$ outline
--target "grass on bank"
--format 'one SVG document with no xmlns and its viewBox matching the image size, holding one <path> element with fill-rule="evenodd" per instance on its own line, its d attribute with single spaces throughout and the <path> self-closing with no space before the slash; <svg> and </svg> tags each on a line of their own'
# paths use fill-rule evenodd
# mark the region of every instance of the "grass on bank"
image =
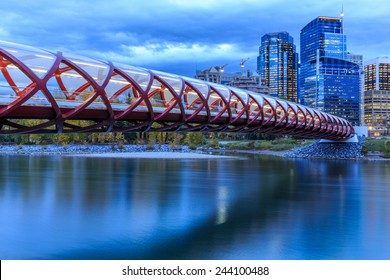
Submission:
<svg viewBox="0 0 390 280">
<path fill-rule="evenodd" d="M 291 138 L 280 138 L 273 140 L 264 140 L 244 141 L 240 141 L 228 143 L 223 146 L 227 149 L 232 150 L 265 150 L 280 151 L 284 151 L 292 149 L 297 147 L 301 147 L 312 143 L 317 140 L 299 140 Z"/>
<path fill-rule="evenodd" d="M 305 146 L 313 143 L 317 141 L 312 139 L 308 140 L 297 139 L 291 138 L 280 138 L 271 141 L 269 140 L 242 141 L 232 142 L 223 146 L 227 149 L 234 150 L 261 150 L 284 151 L 289 150 L 294 148 L 299 147 Z M 366 138 L 362 149 L 362 153 L 366 154 L 370 152 L 377 152 L 383 154 L 384 157 L 390 157 L 390 139 L 386 138 Z"/>
</svg>

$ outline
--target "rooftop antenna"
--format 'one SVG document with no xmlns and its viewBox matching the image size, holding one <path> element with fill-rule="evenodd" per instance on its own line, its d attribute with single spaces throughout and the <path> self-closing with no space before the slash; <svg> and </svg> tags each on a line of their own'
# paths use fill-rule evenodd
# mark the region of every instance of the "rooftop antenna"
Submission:
<svg viewBox="0 0 390 280">
<path fill-rule="evenodd" d="M 345 46 L 344 39 L 344 16 L 343 5 L 342 3 L 342 7 L 340 15 L 341 23 L 341 27 L 342 43 L 342 59 L 345 59 L 345 55 L 346 51 L 344 51 Z"/>
</svg>

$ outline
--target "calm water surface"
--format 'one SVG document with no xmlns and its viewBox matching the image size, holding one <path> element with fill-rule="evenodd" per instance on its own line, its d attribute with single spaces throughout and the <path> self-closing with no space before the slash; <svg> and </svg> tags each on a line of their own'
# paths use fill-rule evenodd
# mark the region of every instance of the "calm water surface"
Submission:
<svg viewBox="0 0 390 280">
<path fill-rule="evenodd" d="M 390 162 L 346 161 L 291 160 L 262 156 L 245 156 L 246 160 L 236 159 L 191 160 L 185 159 L 116 159 L 46 156 L 13 156 L 2 155 L 0 161 L 0 259 L 390 259 Z"/>
</svg>

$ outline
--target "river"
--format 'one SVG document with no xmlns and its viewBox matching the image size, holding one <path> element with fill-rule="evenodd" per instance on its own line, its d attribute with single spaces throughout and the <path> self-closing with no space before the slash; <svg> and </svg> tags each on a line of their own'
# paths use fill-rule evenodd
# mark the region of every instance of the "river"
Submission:
<svg viewBox="0 0 390 280">
<path fill-rule="evenodd" d="M 236 159 L 136 159 L 92 158 L 61 156 L 33 156 L 1 155 L 0 163 L 0 259 L 218 259 L 274 259 L 278 260 L 343 259 L 390 259 L 390 161 L 332 161 L 289 159 L 260 155 L 244 155 Z"/>
</svg>

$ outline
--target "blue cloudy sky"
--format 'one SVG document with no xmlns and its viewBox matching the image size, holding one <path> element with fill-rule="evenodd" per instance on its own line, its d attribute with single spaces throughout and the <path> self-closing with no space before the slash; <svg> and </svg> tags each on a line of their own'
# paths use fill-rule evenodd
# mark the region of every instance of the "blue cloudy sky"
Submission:
<svg viewBox="0 0 390 280">
<path fill-rule="evenodd" d="M 0 40 L 9 41 L 98 58 L 189 76 L 194 76 L 196 68 L 202 70 L 214 65 L 222 65 L 228 62 L 227 72 L 239 71 L 239 64 L 242 58 L 250 57 L 246 65 L 248 69 L 255 70 L 261 35 L 271 32 L 286 31 L 292 35 L 299 50 L 299 32 L 310 21 L 318 16 L 339 16 L 343 4 L 345 16 L 345 34 L 347 35 L 348 51 L 363 54 L 365 59 L 390 55 L 390 0 L 384 0 L 295 0 L 106 0 L 13 0 L 1 2 L 0 31 Z"/>
</svg>

